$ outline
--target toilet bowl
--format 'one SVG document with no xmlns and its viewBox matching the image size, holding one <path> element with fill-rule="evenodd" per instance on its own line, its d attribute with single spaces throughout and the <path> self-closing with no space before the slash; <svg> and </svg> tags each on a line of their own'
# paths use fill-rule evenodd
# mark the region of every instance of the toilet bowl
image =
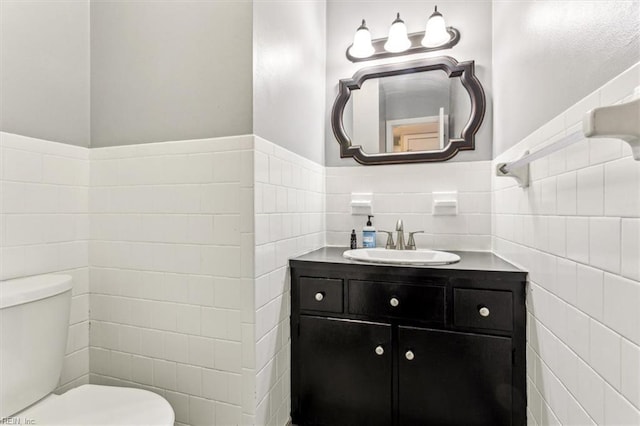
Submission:
<svg viewBox="0 0 640 426">
<path fill-rule="evenodd" d="M 174 412 L 166 400 L 153 392 L 132 388 L 95 385 L 83 385 L 59 395 L 52 394 L 58 383 L 65 353 L 71 296 L 72 278 L 67 275 L 41 275 L 0 282 L 0 418 L 12 418 L 20 424 L 84 426 L 97 425 L 158 425 L 169 426 L 174 424 Z"/>
</svg>

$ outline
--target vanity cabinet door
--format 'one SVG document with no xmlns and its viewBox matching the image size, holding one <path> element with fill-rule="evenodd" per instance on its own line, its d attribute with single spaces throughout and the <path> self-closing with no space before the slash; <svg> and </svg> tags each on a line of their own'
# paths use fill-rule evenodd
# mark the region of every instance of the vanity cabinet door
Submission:
<svg viewBox="0 0 640 426">
<path fill-rule="evenodd" d="M 384 324 L 301 315 L 298 340 L 299 348 L 299 418 L 293 421 L 301 425 L 318 425 L 335 426 L 339 425 L 388 426 L 392 424 L 392 398 L 391 394 L 392 370 L 391 325 Z"/>
<path fill-rule="evenodd" d="M 404 426 L 427 425 L 485 425 L 489 426 L 508 425 L 512 424 L 512 347 L 511 338 L 408 327 L 400 326 L 399 331 L 399 424 Z"/>
</svg>

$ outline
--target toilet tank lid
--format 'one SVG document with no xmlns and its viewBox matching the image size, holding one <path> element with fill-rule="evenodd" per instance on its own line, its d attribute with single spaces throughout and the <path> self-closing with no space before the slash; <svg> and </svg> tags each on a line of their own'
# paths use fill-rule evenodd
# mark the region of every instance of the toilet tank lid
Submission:
<svg viewBox="0 0 640 426">
<path fill-rule="evenodd" d="M 47 274 L 0 281 L 0 309 L 8 308 L 14 306 L 39 300 L 57 295 L 72 289 L 72 277 L 69 275 Z"/>
</svg>

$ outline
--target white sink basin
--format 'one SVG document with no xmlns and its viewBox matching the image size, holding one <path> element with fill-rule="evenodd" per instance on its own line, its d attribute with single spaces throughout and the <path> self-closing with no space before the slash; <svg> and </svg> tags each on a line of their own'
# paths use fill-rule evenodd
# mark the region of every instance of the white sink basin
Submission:
<svg viewBox="0 0 640 426">
<path fill-rule="evenodd" d="M 409 250 L 391 250 L 382 248 L 364 249 L 349 250 L 344 252 L 343 257 L 353 260 L 372 263 L 395 264 L 422 265 L 436 265 L 456 263 L 460 260 L 460 256 L 452 253 L 425 249 Z"/>
</svg>

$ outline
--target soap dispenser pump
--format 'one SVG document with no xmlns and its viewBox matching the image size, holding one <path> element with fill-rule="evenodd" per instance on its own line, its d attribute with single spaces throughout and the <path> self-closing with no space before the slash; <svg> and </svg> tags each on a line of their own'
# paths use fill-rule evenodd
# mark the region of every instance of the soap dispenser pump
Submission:
<svg viewBox="0 0 640 426">
<path fill-rule="evenodd" d="M 363 226 L 363 238 L 362 240 L 363 248 L 376 248 L 376 228 L 372 225 L 371 218 L 375 216 L 371 215 L 368 215 L 368 219 L 364 228 Z"/>
</svg>

